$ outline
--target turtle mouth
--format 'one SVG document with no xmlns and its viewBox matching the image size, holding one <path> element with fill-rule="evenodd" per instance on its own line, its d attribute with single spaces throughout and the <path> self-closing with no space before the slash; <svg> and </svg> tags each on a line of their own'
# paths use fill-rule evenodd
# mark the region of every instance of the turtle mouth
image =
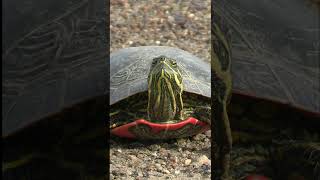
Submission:
<svg viewBox="0 0 320 180">
<path fill-rule="evenodd" d="M 121 137 L 128 138 L 134 138 L 153 139 L 176 138 L 178 133 L 182 136 L 191 136 L 196 134 L 201 133 L 210 129 L 210 125 L 195 118 L 191 117 L 185 120 L 181 121 L 175 121 L 164 123 L 154 123 L 150 121 L 143 119 L 139 119 L 129 123 L 121 125 L 111 129 L 111 134 Z"/>
</svg>

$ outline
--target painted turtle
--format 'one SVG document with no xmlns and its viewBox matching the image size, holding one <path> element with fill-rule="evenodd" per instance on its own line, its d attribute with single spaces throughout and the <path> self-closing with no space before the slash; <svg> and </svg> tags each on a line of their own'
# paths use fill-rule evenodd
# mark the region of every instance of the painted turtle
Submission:
<svg viewBox="0 0 320 180">
<path fill-rule="evenodd" d="M 210 99 L 211 95 L 210 70 L 210 65 L 202 60 L 182 50 L 175 48 L 155 46 L 137 47 L 123 49 L 110 55 L 110 103 L 111 107 L 110 116 L 110 123 L 111 133 L 120 136 L 130 138 L 156 139 L 175 138 L 190 136 L 209 129 L 209 125 L 211 121 L 211 106 Z"/>
<path fill-rule="evenodd" d="M 269 1 L 259 2 L 251 0 L 224 0 L 215 2 L 213 12 L 222 17 L 232 32 L 232 64 L 233 90 L 234 94 L 274 101 L 316 115 L 320 114 L 320 89 L 319 38 L 319 7 L 313 2 L 306 0 L 282 1 Z M 294 12 L 295 16 L 291 16 Z"/>
<path fill-rule="evenodd" d="M 105 104 L 104 99 L 107 86 L 105 82 L 107 64 L 103 61 L 107 58 L 106 42 L 105 1 L 95 0 L 73 0 L 69 1 L 59 0 L 30 1 L 12 0 L 3 0 L 3 15 L 2 82 L 2 135 L 3 147 L 2 178 L 7 179 L 77 179 L 92 178 L 88 176 L 105 176 L 105 132 L 100 130 L 104 128 L 102 118 L 98 118 Z M 99 133 L 100 138 L 79 138 L 88 131 Z M 102 153 L 95 154 L 98 149 L 103 149 Z M 93 129 L 100 127 L 99 131 Z"/>
<path fill-rule="evenodd" d="M 253 173 L 268 172 L 264 169 L 254 168 L 262 161 L 278 171 L 270 177 L 277 179 L 286 179 L 293 170 L 306 179 L 319 178 L 320 169 L 318 168 L 320 148 L 319 138 L 307 138 L 302 135 L 306 132 L 312 137 L 319 137 L 320 98 L 319 43 L 319 24 L 318 20 L 319 6 L 313 2 L 307 0 L 277 1 L 229 0 L 213 1 L 213 22 L 223 21 L 229 27 L 232 34 L 232 61 L 233 97 L 230 109 L 233 141 L 232 162 L 232 175 L 238 179 L 244 179 L 238 172 L 242 170 Z M 273 141 L 279 139 L 285 139 L 282 143 L 278 144 Z M 262 156 L 257 155 L 263 151 Z"/>
</svg>

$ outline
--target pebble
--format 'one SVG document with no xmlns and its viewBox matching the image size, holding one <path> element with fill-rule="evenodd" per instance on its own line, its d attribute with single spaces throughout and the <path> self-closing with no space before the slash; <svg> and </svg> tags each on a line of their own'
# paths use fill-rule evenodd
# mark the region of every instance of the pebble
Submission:
<svg viewBox="0 0 320 180">
<path fill-rule="evenodd" d="M 210 138 L 211 136 L 211 130 L 209 130 L 205 132 L 205 135 Z"/>
<path fill-rule="evenodd" d="M 189 14 L 188 15 L 189 18 L 194 18 L 196 16 L 192 13 L 191 13 Z"/>
<path fill-rule="evenodd" d="M 155 166 L 158 170 L 162 170 L 162 168 L 161 164 L 157 163 L 156 162 Z"/>
<path fill-rule="evenodd" d="M 138 176 L 142 177 L 143 175 L 144 174 L 140 171 L 138 171 Z"/>
<path fill-rule="evenodd" d="M 191 159 L 186 159 L 185 161 L 185 165 L 187 165 L 187 166 L 191 164 Z"/>
<path fill-rule="evenodd" d="M 168 16 L 168 21 L 172 23 L 173 21 L 174 23 L 174 17 L 172 16 Z"/>
<path fill-rule="evenodd" d="M 176 156 L 172 156 L 170 159 L 172 163 L 177 163 L 178 162 L 178 158 Z"/>
<path fill-rule="evenodd" d="M 206 155 L 203 155 L 199 157 L 197 161 L 200 166 L 204 164 L 207 165 L 211 164 L 211 160 L 209 159 L 208 158 Z"/>
<path fill-rule="evenodd" d="M 139 159 L 134 155 L 129 155 L 129 158 L 133 161 L 135 162 Z"/>
<path fill-rule="evenodd" d="M 163 172 L 167 174 L 170 174 L 170 171 L 166 169 L 164 169 Z"/>
<path fill-rule="evenodd" d="M 185 25 L 185 24 L 187 21 L 184 15 L 180 14 L 181 13 L 177 13 L 174 15 L 175 23 L 181 26 Z"/>
</svg>

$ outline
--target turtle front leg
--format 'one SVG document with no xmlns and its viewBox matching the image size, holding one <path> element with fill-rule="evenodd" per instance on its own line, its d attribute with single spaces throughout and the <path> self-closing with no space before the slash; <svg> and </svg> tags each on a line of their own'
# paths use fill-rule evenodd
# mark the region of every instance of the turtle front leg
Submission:
<svg viewBox="0 0 320 180">
<path fill-rule="evenodd" d="M 230 155 L 232 147 L 232 139 L 230 125 L 228 116 L 226 108 L 226 102 L 222 102 L 224 103 L 217 103 L 215 108 L 214 119 L 215 124 L 213 125 L 214 133 L 215 137 L 214 137 L 217 144 L 217 153 L 215 153 L 215 166 L 216 170 L 215 179 L 219 179 L 226 180 L 231 179 L 229 172 L 230 166 Z"/>
</svg>

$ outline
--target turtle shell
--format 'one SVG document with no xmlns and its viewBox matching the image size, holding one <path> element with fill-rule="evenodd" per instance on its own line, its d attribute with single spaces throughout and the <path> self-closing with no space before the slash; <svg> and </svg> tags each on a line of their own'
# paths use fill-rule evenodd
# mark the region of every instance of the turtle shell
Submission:
<svg viewBox="0 0 320 180">
<path fill-rule="evenodd" d="M 106 142 L 104 129 L 100 120 L 99 112 L 103 112 L 104 103 L 98 103 L 97 99 L 103 100 L 107 85 L 105 81 L 107 65 L 105 61 L 107 57 L 106 33 L 106 16 L 105 9 L 107 5 L 105 1 L 95 0 L 32 0 L 28 1 L 12 0 L 4 0 L 2 4 L 3 15 L 2 22 L 2 103 L 2 142 L 3 146 L 2 179 L 24 179 L 29 176 L 32 180 L 47 179 L 83 179 L 90 177 L 102 180 L 105 176 L 105 153 L 106 147 L 102 147 Z M 76 143 L 76 131 L 85 136 L 86 132 L 97 132 L 98 136 Z M 96 152 L 102 148 L 101 154 Z"/>
<path fill-rule="evenodd" d="M 320 115 L 320 90 L 319 37 L 320 32 L 319 25 L 319 6 L 314 2 L 307 0 L 289 0 L 264 1 L 242 0 L 224 0 L 220 1 L 215 1 L 214 10 L 219 14 L 224 17 L 232 32 L 232 67 L 233 85 L 234 93 L 259 98 L 267 99 Z"/>
<path fill-rule="evenodd" d="M 176 60 L 182 74 L 184 87 L 184 91 L 210 98 L 211 96 L 211 73 L 210 64 L 187 52 L 177 48 L 161 46 L 144 46 L 140 47 L 134 47 L 123 49 L 111 54 L 110 59 L 110 106 L 121 100 L 138 93 L 147 91 L 148 84 L 147 80 L 153 58 L 163 55 Z"/>
<path fill-rule="evenodd" d="M 107 87 L 105 81 L 107 65 L 104 60 L 107 58 L 106 48 L 105 25 L 105 6 L 103 1 L 70 1 L 58 0 L 30 1 L 28 6 L 18 0 L 3 1 L 3 21 L 2 76 L 2 136 L 8 136 L 21 129 L 48 116 L 55 114 L 66 108 L 87 100 L 104 95 Z"/>
</svg>

